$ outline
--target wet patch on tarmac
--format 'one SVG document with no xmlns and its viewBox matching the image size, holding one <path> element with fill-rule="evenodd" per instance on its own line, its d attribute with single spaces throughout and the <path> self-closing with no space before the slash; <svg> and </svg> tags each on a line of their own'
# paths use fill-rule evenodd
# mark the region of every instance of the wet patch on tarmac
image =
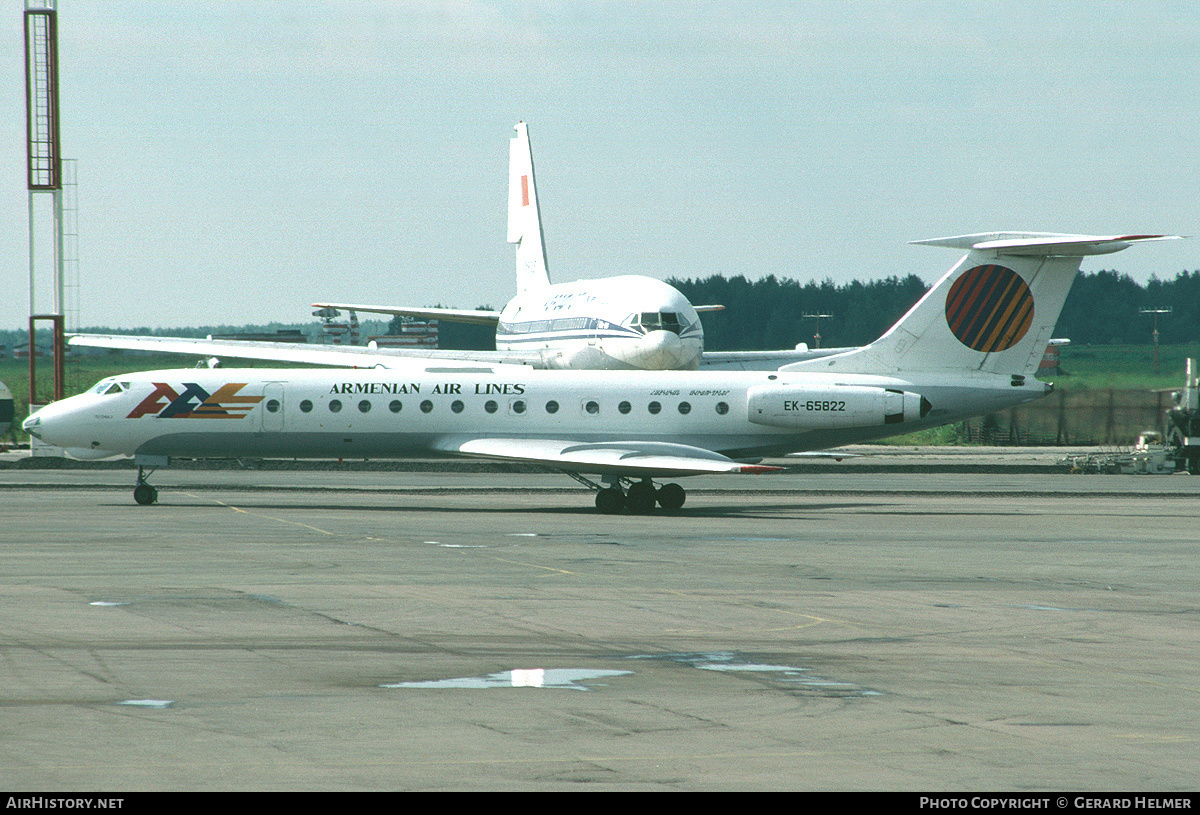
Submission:
<svg viewBox="0 0 1200 815">
<path fill-rule="evenodd" d="M 652 660 L 761 681 L 777 689 L 829 698 L 871 697 L 885 695 L 880 691 L 814 673 L 811 668 L 788 664 L 731 651 L 654 654 L 634 654 L 616 658 L 622 660 Z M 486 675 L 380 684 L 379 687 L 391 689 L 421 689 L 480 690 L 524 687 L 581 690 L 594 690 L 588 684 L 598 680 L 633 674 L 628 670 L 567 668 L 534 668 L 503 671 Z"/>
<path fill-rule="evenodd" d="M 549 669 L 535 668 L 504 671 L 477 677 L 463 677 L 440 680 L 418 681 L 383 684 L 379 687 L 398 689 L 490 689 L 524 687 L 581 690 L 592 690 L 584 683 L 605 678 L 631 674 L 633 671 L 619 670 L 554 668 Z"/>
<path fill-rule="evenodd" d="M 745 674 L 769 681 L 777 687 L 802 690 L 825 697 L 858 697 L 883 696 L 882 692 L 862 687 L 854 683 L 832 679 L 812 673 L 810 668 L 760 660 L 750 655 L 729 651 L 714 652 L 674 653 L 655 655 L 633 655 L 626 658 L 633 659 L 668 661 L 698 669 L 733 674 Z"/>
<path fill-rule="evenodd" d="M 173 706 L 174 702 L 170 700 L 146 699 L 130 699 L 116 703 L 123 706 L 128 706 L 152 709 L 166 709 Z"/>
</svg>

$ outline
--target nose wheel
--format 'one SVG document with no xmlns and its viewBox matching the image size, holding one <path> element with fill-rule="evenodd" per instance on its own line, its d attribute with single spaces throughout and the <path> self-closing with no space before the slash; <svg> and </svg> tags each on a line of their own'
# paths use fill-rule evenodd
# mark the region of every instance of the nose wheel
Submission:
<svg viewBox="0 0 1200 815">
<path fill-rule="evenodd" d="M 157 489 L 148 483 L 146 479 L 153 471 L 146 472 L 144 467 L 139 466 L 137 480 L 133 493 L 134 499 L 137 504 L 145 506 L 156 503 L 158 496 Z"/>
</svg>

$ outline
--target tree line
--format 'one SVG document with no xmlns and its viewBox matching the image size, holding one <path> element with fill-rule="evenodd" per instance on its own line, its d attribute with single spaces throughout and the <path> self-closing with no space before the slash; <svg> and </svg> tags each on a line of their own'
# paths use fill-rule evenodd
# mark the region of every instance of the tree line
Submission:
<svg viewBox="0 0 1200 815">
<path fill-rule="evenodd" d="M 804 283 L 771 275 L 752 282 L 740 275 L 731 278 L 715 275 L 706 279 L 668 280 L 694 304 L 724 304 L 725 310 L 702 315 L 707 350 L 755 350 L 792 348 L 801 341 L 814 348 L 819 331 L 821 347 L 854 346 L 871 342 L 892 325 L 929 289 L 916 275 L 837 285 L 830 280 Z M 1053 336 L 1071 339 L 1074 344 L 1150 344 L 1156 316 L 1143 309 L 1172 309 L 1156 315 L 1161 344 L 1179 344 L 1200 341 L 1200 271 L 1181 272 L 1172 280 L 1151 279 L 1145 286 L 1114 270 L 1079 274 L 1065 303 Z"/>
<path fill-rule="evenodd" d="M 804 283 L 772 275 L 752 281 L 740 275 L 731 277 L 716 275 L 704 279 L 668 280 L 694 304 L 722 304 L 726 309 L 701 315 L 708 351 L 789 349 L 802 342 L 815 348 L 819 332 L 821 347 L 854 346 L 872 342 L 905 313 L 929 288 L 916 275 L 837 284 L 829 280 Z M 1161 345 L 1200 342 L 1200 271 L 1183 271 L 1168 281 L 1153 277 L 1144 286 L 1116 270 L 1079 274 L 1065 303 L 1053 336 L 1069 338 L 1075 345 L 1150 344 L 1156 319 Z M 235 327 L 229 326 L 171 329 L 131 329 L 90 328 L 85 332 L 188 336 L 299 328 L 313 341 L 319 341 L 319 322 Z M 490 327 L 441 322 L 440 346 L 449 349 L 494 349 L 494 332 Z M 0 331 L 0 342 L 9 358 L 15 346 L 28 341 L 26 331 Z M 363 320 L 363 335 L 400 332 L 398 318 L 391 323 Z M 49 334 L 39 331 L 39 345 L 49 342 Z M 1171 309 L 1166 313 L 1143 313 L 1147 310 Z"/>
</svg>

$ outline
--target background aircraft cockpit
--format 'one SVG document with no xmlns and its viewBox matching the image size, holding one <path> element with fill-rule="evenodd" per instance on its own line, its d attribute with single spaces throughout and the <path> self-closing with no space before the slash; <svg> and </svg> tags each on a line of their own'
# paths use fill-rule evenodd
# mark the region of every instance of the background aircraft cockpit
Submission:
<svg viewBox="0 0 1200 815">
<path fill-rule="evenodd" d="M 632 315 L 627 324 L 645 334 L 653 331 L 664 330 L 679 335 L 683 331 L 677 312 L 643 312 Z"/>
</svg>

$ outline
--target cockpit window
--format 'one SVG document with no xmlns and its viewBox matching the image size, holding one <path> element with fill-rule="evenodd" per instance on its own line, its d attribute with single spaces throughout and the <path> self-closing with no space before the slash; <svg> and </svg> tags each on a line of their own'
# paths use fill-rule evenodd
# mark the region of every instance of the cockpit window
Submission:
<svg viewBox="0 0 1200 815">
<path fill-rule="evenodd" d="M 674 312 L 644 312 L 633 316 L 630 325 L 640 329 L 641 333 L 648 333 L 652 331 L 664 330 L 680 335 L 682 328 L 678 314 Z"/>
<path fill-rule="evenodd" d="M 114 380 L 106 379 L 97 384 L 92 390 L 93 393 L 100 395 L 120 394 L 129 388 L 129 383 L 120 383 Z"/>
</svg>

